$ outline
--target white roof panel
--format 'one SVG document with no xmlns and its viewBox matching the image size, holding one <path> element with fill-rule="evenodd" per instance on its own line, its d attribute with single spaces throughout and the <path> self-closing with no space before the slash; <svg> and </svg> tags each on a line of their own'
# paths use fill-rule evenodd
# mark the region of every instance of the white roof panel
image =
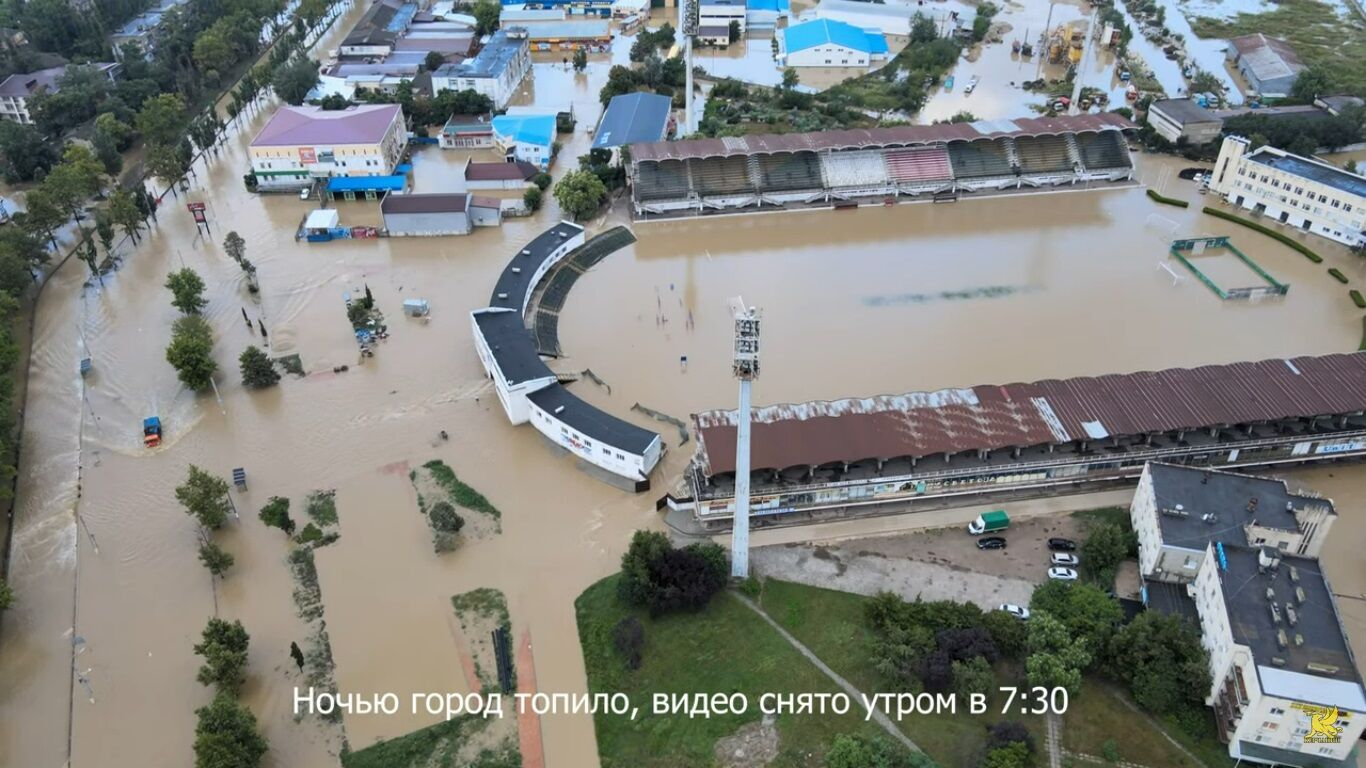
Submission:
<svg viewBox="0 0 1366 768">
<path fill-rule="evenodd" d="M 1337 707 L 1360 713 L 1366 711 L 1366 695 L 1360 682 L 1340 680 L 1262 665 L 1258 665 L 1257 669 L 1264 693 L 1306 703 Z"/>
</svg>

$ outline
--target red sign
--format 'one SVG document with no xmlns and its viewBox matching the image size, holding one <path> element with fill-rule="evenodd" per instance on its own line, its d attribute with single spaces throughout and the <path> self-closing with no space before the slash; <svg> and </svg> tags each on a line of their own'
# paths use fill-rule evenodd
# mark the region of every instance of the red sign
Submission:
<svg viewBox="0 0 1366 768">
<path fill-rule="evenodd" d="M 199 202 L 191 202 L 187 204 L 187 209 L 192 212 L 200 212 L 204 211 L 206 207 L 205 203 Z"/>
<path fill-rule="evenodd" d="M 317 158 L 316 153 L 314 148 L 301 147 L 299 150 L 300 159 L 301 163 L 307 165 L 317 163 Z"/>
<path fill-rule="evenodd" d="M 192 214 L 197 224 L 202 224 L 206 223 L 206 218 L 204 210 L 194 210 Z"/>
</svg>

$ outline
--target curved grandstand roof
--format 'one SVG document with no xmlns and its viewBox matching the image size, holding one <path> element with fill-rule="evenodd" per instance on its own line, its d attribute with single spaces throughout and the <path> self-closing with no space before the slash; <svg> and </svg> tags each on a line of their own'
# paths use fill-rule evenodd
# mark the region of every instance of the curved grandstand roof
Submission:
<svg viewBox="0 0 1366 768">
<path fill-rule="evenodd" d="M 1366 412 L 1366 352 L 1248 362 L 1180 369 L 998 385 L 868 398 L 775 405 L 753 410 L 751 466 L 757 470 L 998 449 L 1228 425 Z M 708 475 L 735 472 L 735 412 L 719 410 L 695 414 L 699 464 Z"/>
<path fill-rule="evenodd" d="M 1037 136 L 1133 129 L 1136 125 L 1116 113 L 1096 114 L 926 125 L 784 134 L 770 134 L 638 144 L 631 145 L 632 162 L 770 154 L 786 152 L 871 148 L 953 141 L 966 141 L 1014 136 Z"/>
</svg>

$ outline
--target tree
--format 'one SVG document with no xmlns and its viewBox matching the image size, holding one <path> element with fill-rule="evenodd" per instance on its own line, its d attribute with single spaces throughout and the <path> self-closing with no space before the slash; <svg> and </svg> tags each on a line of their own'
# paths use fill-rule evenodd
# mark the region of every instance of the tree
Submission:
<svg viewBox="0 0 1366 768">
<path fill-rule="evenodd" d="M 1073 637 L 1064 624 L 1046 612 L 1032 612 L 1029 624 L 1028 656 L 1026 660 L 1026 675 L 1030 686 L 1062 687 L 1074 695 L 1079 691 L 1081 683 L 1081 671 L 1091 662 L 1092 654 L 1087 648 L 1085 639 Z"/>
<path fill-rule="evenodd" d="M 231 231 L 226 234 L 223 243 L 224 251 L 236 262 L 241 263 L 245 257 L 245 251 L 246 245 L 244 239 L 235 231 Z"/>
<path fill-rule="evenodd" d="M 189 467 L 186 481 L 174 490 L 176 498 L 190 515 L 206 528 L 220 528 L 232 506 L 228 496 L 228 483 L 192 464 Z"/>
<path fill-rule="evenodd" d="M 880 736 L 871 737 L 858 734 L 841 734 L 836 736 L 826 754 L 824 764 L 829 768 L 933 768 L 937 764 L 922 752 L 911 752 Z"/>
<path fill-rule="evenodd" d="M 138 207 L 133 194 L 123 189 L 119 189 L 111 196 L 108 210 L 111 221 L 122 228 L 126 236 L 130 237 L 136 243 L 139 239 L 139 233 L 145 218 Z"/>
<path fill-rule="evenodd" d="M 572 59 L 572 65 L 575 72 L 583 72 L 586 70 L 588 63 L 587 50 L 583 46 L 575 49 Z"/>
<path fill-rule="evenodd" d="M 209 619 L 202 633 L 202 640 L 192 648 L 195 654 L 202 657 L 204 661 L 197 674 L 198 681 L 205 686 L 216 686 L 220 692 L 235 692 L 243 681 L 244 673 L 248 658 L 249 636 L 240 621 L 235 620 L 231 622 L 216 617 Z"/>
<path fill-rule="evenodd" d="M 1008 745 L 992 749 L 987 752 L 981 764 L 981 768 L 1029 768 L 1031 760 L 1028 750 L 1024 744 L 1019 742 L 1015 742 Z"/>
<path fill-rule="evenodd" d="M 57 203 L 49 192 L 40 187 L 29 192 L 26 200 L 27 206 L 21 226 L 32 235 L 44 235 L 49 241 L 54 251 L 58 249 L 54 232 L 68 221 L 69 216 Z"/>
<path fill-rule="evenodd" d="M 454 534 L 459 532 L 463 527 L 465 521 L 456 511 L 453 505 L 445 501 L 439 501 L 434 503 L 428 513 L 429 521 L 432 528 L 438 532 Z"/>
<path fill-rule="evenodd" d="M 1045 613 L 1064 624 L 1073 637 L 1084 639 L 1089 648 L 1098 650 L 1104 648 L 1112 635 L 1123 620 L 1123 611 L 1117 600 L 1096 585 L 1084 583 L 1070 583 L 1051 580 L 1035 589 L 1030 604 L 1031 611 Z"/>
<path fill-rule="evenodd" d="M 254 345 L 250 345 L 240 354 L 239 361 L 243 384 L 248 387 L 257 389 L 270 387 L 277 384 L 281 377 L 266 353 Z"/>
<path fill-rule="evenodd" d="M 199 558 L 201 562 L 214 577 L 221 577 L 231 568 L 235 561 L 234 557 L 213 541 L 206 539 L 201 542 L 199 550 Z"/>
<path fill-rule="evenodd" d="M 288 535 L 292 535 L 295 529 L 295 524 L 289 514 L 290 501 L 287 497 L 272 496 L 259 512 L 259 519 L 268 526 L 278 528 Z"/>
<path fill-rule="evenodd" d="M 574 220 L 581 220 L 595 214 L 607 197 L 607 189 L 601 180 L 592 172 L 584 170 L 575 170 L 566 173 L 554 187 L 554 195 L 563 212 Z"/>
<path fill-rule="evenodd" d="M 1318 150 L 1319 142 L 1312 136 L 1305 134 L 1299 134 L 1286 148 L 1287 152 L 1305 157 L 1313 157 Z"/>
<path fill-rule="evenodd" d="M 270 83 L 278 95 L 289 104 L 297 105 L 302 104 L 307 95 L 319 82 L 318 63 L 305 56 L 301 55 L 277 67 L 270 75 Z"/>
<path fill-rule="evenodd" d="M 1016 721 L 1001 721 L 989 726 L 985 747 L 989 750 L 1007 746 L 1014 743 L 1023 743 L 1030 754 L 1035 752 L 1035 742 L 1026 725 Z"/>
<path fill-rule="evenodd" d="M 1175 713 L 1184 708 L 1195 709 L 1202 706 L 1204 693 L 1211 686 L 1206 653 L 1195 627 L 1175 617 L 1145 610 L 1111 638 L 1107 668 L 1111 675 L 1128 683 L 1134 700 L 1146 710 L 1158 713 Z"/>
<path fill-rule="evenodd" d="M 1136 540 L 1132 531 L 1115 522 L 1098 522 L 1093 524 L 1088 531 L 1088 535 L 1081 548 L 1082 562 L 1096 581 L 1108 587 L 1112 585 L 1118 565 L 1136 549 Z"/>
<path fill-rule="evenodd" d="M 799 76 L 797 72 L 794 68 L 788 67 L 783 70 L 781 86 L 785 90 L 792 90 L 799 84 Z"/>
<path fill-rule="evenodd" d="M 213 341 L 212 330 L 207 321 L 197 315 L 188 315 L 175 320 L 172 330 L 172 339 L 166 350 L 167 361 L 177 370 L 178 377 L 185 386 L 196 391 L 209 387 L 217 365 L 212 352 Z"/>
<path fill-rule="evenodd" d="M 95 133 L 105 135 L 114 140 L 117 148 L 121 151 L 127 148 L 131 142 L 133 131 L 131 127 L 122 121 L 114 113 L 102 113 L 97 116 L 94 123 Z"/>
<path fill-rule="evenodd" d="M 77 248 L 80 259 L 86 263 L 92 275 L 96 277 L 102 286 L 104 286 L 98 260 L 98 255 L 93 236 L 89 229 L 83 228 L 81 232 L 81 243 Z"/>
<path fill-rule="evenodd" d="M 481 36 L 489 34 L 498 28 L 501 11 L 501 4 L 488 0 L 478 0 L 474 6 L 472 14 L 476 20 L 476 35 Z"/>
<path fill-rule="evenodd" d="M 193 58 L 208 79 L 216 82 L 222 73 L 232 65 L 235 55 L 231 45 L 218 29 L 211 27 L 200 34 L 195 40 L 193 47 Z"/>
<path fill-rule="evenodd" d="M 188 165 L 179 146 L 151 144 L 146 147 L 146 166 L 151 175 L 160 181 L 178 197 L 175 188 L 176 183 L 185 177 Z"/>
<path fill-rule="evenodd" d="M 0 122 L 0 168 L 6 181 L 11 183 L 29 181 L 49 170 L 60 159 L 57 150 L 34 125 L 21 125 L 8 120 Z"/>
<path fill-rule="evenodd" d="M 178 142 L 185 125 L 185 101 L 176 93 L 164 93 L 145 100 L 136 118 L 136 125 L 146 144 L 167 147 L 172 146 Z"/>
<path fill-rule="evenodd" d="M 30 233 L 17 227 L 0 227 L 0 291 L 11 296 L 17 296 L 35 281 L 34 268 L 47 261 L 47 254 L 38 240 Z"/>
<path fill-rule="evenodd" d="M 96 131 L 92 139 L 92 143 L 97 158 L 101 164 L 104 172 L 115 177 L 122 169 L 123 159 L 113 138 L 104 133 Z"/>
<path fill-rule="evenodd" d="M 932 42 L 939 37 L 937 28 L 933 20 L 922 13 L 918 12 L 913 15 L 910 38 L 911 45 Z"/>
<path fill-rule="evenodd" d="M 738 20 L 732 19 L 728 26 L 728 39 L 731 44 L 741 39 L 742 35 L 741 26 Z"/>
<path fill-rule="evenodd" d="M 1316 65 L 1307 68 L 1299 73 L 1291 87 L 1290 97 L 1298 103 L 1312 104 L 1314 100 L 1320 96 L 1329 95 L 1332 91 L 1332 81 L 1331 74 L 1324 66 Z"/>
<path fill-rule="evenodd" d="M 640 668 L 644 638 L 644 628 L 638 618 L 631 615 L 623 618 L 614 626 L 612 634 L 614 648 L 625 660 L 627 669 L 634 670 Z"/>
<path fill-rule="evenodd" d="M 209 705 L 195 711 L 198 718 L 194 748 L 196 757 L 195 768 L 258 768 L 262 757 L 267 750 L 267 743 L 258 731 L 256 718 L 228 692 L 219 692 Z"/>
<path fill-rule="evenodd" d="M 1027 640 L 1027 623 L 1006 612 L 997 610 L 986 613 L 983 617 L 983 626 L 989 633 L 999 653 L 1004 657 L 1016 658 L 1022 655 L 1025 649 Z"/>
<path fill-rule="evenodd" d="M 6 610 L 12 607 L 15 602 L 15 595 L 12 587 L 2 578 L 0 578 L 0 611 Z"/>
<path fill-rule="evenodd" d="M 554 181 L 549 173 L 541 172 L 533 176 L 531 180 L 536 187 L 543 191 L 549 188 Z"/>
<path fill-rule="evenodd" d="M 523 200 L 526 207 L 532 212 L 538 211 L 541 208 L 543 200 L 543 194 L 540 188 L 534 186 L 528 188 L 524 191 Z"/>
<path fill-rule="evenodd" d="M 173 294 L 172 305 L 185 314 L 198 314 L 207 304 L 207 300 L 203 298 L 205 287 L 204 282 L 194 270 L 187 267 L 169 274 L 165 285 Z"/>
<path fill-rule="evenodd" d="M 637 73 L 629 67 L 621 65 L 614 65 L 609 70 L 607 81 L 600 92 L 600 101 L 605 106 L 616 96 L 636 91 L 640 83 Z"/>
<path fill-rule="evenodd" d="M 445 58 L 439 51 L 429 51 L 424 60 L 424 68 L 429 72 L 435 71 L 445 63 Z"/>
<path fill-rule="evenodd" d="M 662 533 L 638 531 L 622 560 L 623 572 L 618 594 L 628 603 L 648 608 L 653 616 L 670 612 L 698 610 L 706 606 L 712 596 L 725 586 L 728 576 L 728 565 L 723 549 L 712 543 L 693 544 L 681 549 L 674 549 Z"/>
<path fill-rule="evenodd" d="M 303 671 L 305 664 L 305 657 L 297 642 L 291 641 L 290 646 L 290 654 L 301 673 Z"/>
</svg>

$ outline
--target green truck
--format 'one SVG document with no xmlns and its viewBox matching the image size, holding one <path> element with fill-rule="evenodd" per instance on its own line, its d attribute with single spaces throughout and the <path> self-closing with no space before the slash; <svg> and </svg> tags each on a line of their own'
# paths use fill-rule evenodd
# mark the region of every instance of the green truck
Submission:
<svg viewBox="0 0 1366 768">
<path fill-rule="evenodd" d="M 1001 510 L 986 512 L 980 515 L 968 525 L 967 529 L 970 534 L 977 535 L 1004 530 L 1009 526 L 1010 520 L 1006 512 Z"/>
</svg>

